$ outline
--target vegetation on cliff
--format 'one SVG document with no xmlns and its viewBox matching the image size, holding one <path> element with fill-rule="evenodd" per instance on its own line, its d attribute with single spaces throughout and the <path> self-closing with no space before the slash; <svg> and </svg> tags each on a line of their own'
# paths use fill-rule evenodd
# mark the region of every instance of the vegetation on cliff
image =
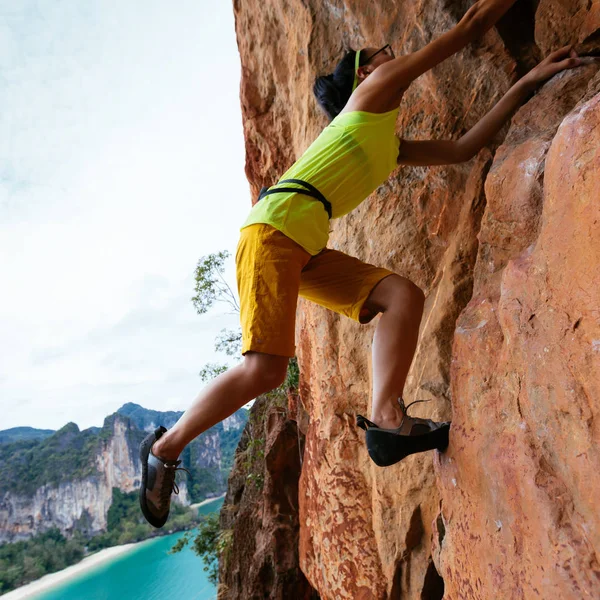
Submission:
<svg viewBox="0 0 600 600">
<path fill-rule="evenodd" d="M 163 412 L 148 410 L 136 404 L 128 403 L 116 413 L 106 418 L 102 429 L 92 428 L 80 431 L 76 424 L 70 423 L 47 437 L 36 437 L 0 443 L 0 491 L 32 497 L 43 486 L 55 487 L 100 475 L 97 464 L 97 458 L 113 437 L 116 419 L 121 419 L 126 425 L 125 435 L 133 463 L 137 463 L 137 449 L 148 428 L 164 423 L 169 428 L 184 413 L 180 412 Z M 216 425 L 189 445 L 182 456 L 183 465 L 192 473 L 187 481 L 190 501 L 194 503 L 225 492 L 227 478 L 232 465 L 234 452 L 247 419 L 247 409 L 241 409 L 235 413 L 235 423 L 226 429 L 222 423 Z M 206 444 L 205 437 L 218 435 L 218 443 Z"/>
<path fill-rule="evenodd" d="M 43 439 L 52 435 L 56 431 L 52 430 L 46 430 L 29 427 L 15 427 L 7 430 L 0 431 L 0 444 L 26 440 L 39 439 Z"/>
<path fill-rule="evenodd" d="M 0 478 L 2 490 L 32 496 L 38 488 L 46 485 L 57 486 L 63 482 L 81 479 L 97 474 L 94 458 L 100 450 L 101 439 L 94 431 L 88 430 L 80 431 L 76 424 L 70 423 L 46 439 L 28 439 L 0 444 Z"/>
</svg>

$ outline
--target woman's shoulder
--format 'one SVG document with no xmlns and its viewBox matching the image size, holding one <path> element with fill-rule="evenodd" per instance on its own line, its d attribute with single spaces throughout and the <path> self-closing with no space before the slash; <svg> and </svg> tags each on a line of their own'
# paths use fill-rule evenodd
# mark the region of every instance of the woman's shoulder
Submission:
<svg viewBox="0 0 600 600">
<path fill-rule="evenodd" d="M 345 107 L 335 118 L 329 126 L 352 126 L 370 124 L 376 124 L 392 122 L 395 123 L 399 112 L 399 107 L 383 112 L 374 112 L 363 110 L 354 110 L 350 107 Z"/>
<path fill-rule="evenodd" d="M 357 112 L 374 115 L 387 115 L 400 110 L 400 104 L 406 90 L 402 89 L 397 90 L 394 94 L 382 94 L 377 87 L 371 85 L 370 76 L 367 80 L 360 84 L 350 97 L 342 110 L 341 114 Z"/>
</svg>

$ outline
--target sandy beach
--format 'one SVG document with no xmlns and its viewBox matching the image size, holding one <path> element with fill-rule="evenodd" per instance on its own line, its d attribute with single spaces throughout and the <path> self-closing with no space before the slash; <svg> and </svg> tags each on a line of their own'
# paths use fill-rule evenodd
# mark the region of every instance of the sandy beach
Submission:
<svg viewBox="0 0 600 600">
<path fill-rule="evenodd" d="M 58 584 L 62 583 L 71 579 L 82 573 L 111 560 L 122 554 L 145 542 L 138 542 L 112 547 L 102 550 L 87 557 L 78 563 L 62 570 L 58 572 L 49 574 L 37 580 L 5 594 L 1 596 L 1 600 L 28 600 L 38 594 L 46 591 Z M 208 499 L 196 504 L 189 506 L 194 509 L 222 498 L 226 495 L 221 496 Z"/>
<path fill-rule="evenodd" d="M 212 498 L 210 498 L 205 500 L 199 503 L 189 505 L 189 507 L 195 509 L 199 507 L 225 497 L 225 494 L 222 495 L 218 497 Z"/>
<path fill-rule="evenodd" d="M 132 543 L 119 546 L 107 548 L 85 558 L 78 563 L 62 570 L 58 572 L 49 574 L 37 580 L 1 596 L 2 600 L 24 600 L 32 598 L 35 595 L 48 590 L 58 584 L 73 578 L 78 575 L 114 558 L 129 551 L 139 544 Z"/>
</svg>

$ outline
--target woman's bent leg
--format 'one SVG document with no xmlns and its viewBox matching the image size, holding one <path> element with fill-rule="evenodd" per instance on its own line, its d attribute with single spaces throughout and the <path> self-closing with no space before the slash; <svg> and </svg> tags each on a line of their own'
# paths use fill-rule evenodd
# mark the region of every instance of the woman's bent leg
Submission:
<svg viewBox="0 0 600 600">
<path fill-rule="evenodd" d="M 371 313 L 382 312 L 374 336 L 372 348 L 373 376 L 373 397 L 371 415 L 371 420 L 381 428 L 395 428 L 400 426 L 403 414 L 397 399 L 402 397 L 406 378 L 416 350 L 420 325 L 423 313 L 424 295 L 421 289 L 407 279 L 400 276 L 395 275 L 383 279 L 373 290 L 364 305 Z"/>
<path fill-rule="evenodd" d="M 209 428 L 228 417 L 249 401 L 275 388 L 284 381 L 289 358 L 255 352 L 249 352 L 245 354 L 243 363 L 230 369 L 213 380 L 197 397 L 192 405 L 172 428 L 153 444 L 152 453 L 163 460 L 176 460 L 187 444 Z"/>
<path fill-rule="evenodd" d="M 424 295 L 421 289 L 409 280 L 390 271 L 361 261 L 338 251 L 328 249 L 313 258 L 302 271 L 300 286 L 300 295 L 316 303 L 362 323 L 368 323 L 379 313 L 383 313 L 379 319 L 373 342 L 373 387 L 372 420 L 379 426 L 389 429 L 399 427 L 402 420 L 402 413 L 398 399 L 402 397 L 405 381 L 416 349 L 420 324 L 423 312 Z"/>
</svg>

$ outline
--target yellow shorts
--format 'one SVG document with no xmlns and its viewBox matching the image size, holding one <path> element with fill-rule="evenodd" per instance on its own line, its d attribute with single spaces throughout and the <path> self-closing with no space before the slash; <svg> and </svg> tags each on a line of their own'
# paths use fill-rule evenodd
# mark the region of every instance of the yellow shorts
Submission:
<svg viewBox="0 0 600 600">
<path fill-rule="evenodd" d="M 298 295 L 362 323 L 367 323 L 377 315 L 362 307 L 375 285 L 394 272 L 362 262 L 339 251 L 327 249 L 313 256 L 295 242 L 273 227 L 265 224 L 255 224 L 242 229 L 236 255 L 236 272 L 240 303 L 240 314 L 243 338 L 242 354 L 252 351 L 290 357 L 295 355 L 295 323 Z"/>
</svg>

